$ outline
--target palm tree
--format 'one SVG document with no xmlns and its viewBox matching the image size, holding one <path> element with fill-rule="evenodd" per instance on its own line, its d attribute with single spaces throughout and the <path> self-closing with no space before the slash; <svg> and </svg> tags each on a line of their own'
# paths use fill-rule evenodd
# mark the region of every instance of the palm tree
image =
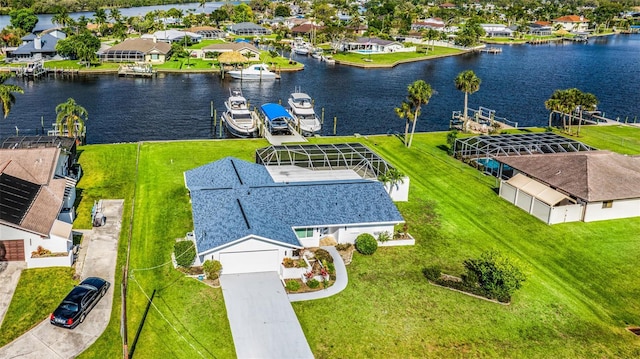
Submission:
<svg viewBox="0 0 640 359">
<path fill-rule="evenodd" d="M 471 70 L 467 70 L 458 74 L 458 75 L 455 79 L 455 85 L 457 89 L 465 93 L 464 106 L 464 117 L 463 129 L 465 132 L 467 128 L 468 118 L 467 113 L 468 107 L 468 95 L 474 93 L 480 89 L 481 79 Z"/>
<path fill-rule="evenodd" d="M 409 144 L 409 137 L 408 135 L 410 119 L 414 116 L 410 104 L 406 101 L 401 102 L 401 106 L 394 109 L 395 112 L 400 119 L 405 119 L 404 142 L 406 147 L 409 147 L 408 142 Z"/>
<path fill-rule="evenodd" d="M 51 21 L 53 23 L 61 26 L 61 27 L 65 28 L 70 25 L 73 21 L 73 19 L 71 18 L 67 9 L 63 7 L 59 7 L 55 14 L 52 16 Z"/>
<path fill-rule="evenodd" d="M 77 104 L 73 98 L 69 98 L 67 101 L 56 106 L 55 110 L 57 115 L 56 118 L 56 123 L 61 135 L 64 133 L 64 129 L 66 129 L 68 137 L 76 137 L 84 135 L 84 124 L 88 117 L 88 113 L 85 108 Z"/>
<path fill-rule="evenodd" d="M 431 86 L 422 80 L 418 80 L 411 84 L 408 88 L 408 98 L 409 102 L 414 109 L 414 117 L 412 126 L 411 137 L 409 141 L 409 147 L 411 146 L 418 118 L 421 112 L 421 105 L 427 105 L 433 93 Z"/>
<path fill-rule="evenodd" d="M 388 192 L 390 196 L 395 186 L 397 190 L 400 184 L 404 183 L 404 179 L 405 175 L 396 168 L 389 168 L 386 172 L 382 173 L 378 176 L 378 180 L 385 185 L 389 185 L 389 189 Z"/>
<path fill-rule="evenodd" d="M 5 119 L 9 114 L 12 107 L 16 100 L 15 93 L 23 94 L 24 90 L 20 87 L 16 85 L 10 84 L 5 84 L 5 81 L 12 75 L 9 73 L 4 73 L 0 75 L 0 101 L 2 104 L 2 112 Z"/>
</svg>

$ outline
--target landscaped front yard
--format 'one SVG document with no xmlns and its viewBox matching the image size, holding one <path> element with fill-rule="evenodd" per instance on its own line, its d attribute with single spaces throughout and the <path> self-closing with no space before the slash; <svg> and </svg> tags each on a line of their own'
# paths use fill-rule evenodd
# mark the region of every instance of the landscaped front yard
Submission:
<svg viewBox="0 0 640 359">
<path fill-rule="evenodd" d="M 349 286 L 340 294 L 326 299 L 292 304 L 316 358 L 461 357 L 640 357 L 640 340 L 625 329 L 627 325 L 640 325 L 640 288 L 637 255 L 640 251 L 640 218 L 588 223 L 574 223 L 548 226 L 498 197 L 494 191 L 497 181 L 445 155 L 446 133 L 417 134 L 412 148 L 407 150 L 396 136 L 372 136 L 356 138 L 330 137 L 310 140 L 319 143 L 360 141 L 373 149 L 411 178 L 410 202 L 398 204 L 417 245 L 410 247 L 380 247 L 373 256 L 366 257 L 356 253 L 349 267 Z M 119 262 L 123 261 L 134 186 L 135 200 L 131 245 L 128 308 L 130 345 L 145 308 L 146 298 L 155 288 L 154 306 L 150 311 L 135 352 L 137 358 L 233 357 L 235 353 L 221 290 L 211 288 L 174 270 L 169 260 L 175 239 L 192 230 L 189 200 L 182 172 L 229 155 L 252 161 L 255 149 L 269 145 L 265 140 L 186 141 L 141 144 L 137 175 L 135 145 L 99 145 L 82 147 L 81 161 L 87 176 L 78 185 L 85 188 L 80 213 L 90 209 L 94 199 L 121 195 L 127 199 Z M 495 248 L 518 262 L 528 276 L 523 288 L 514 294 L 511 306 L 490 303 L 428 284 L 420 270 L 436 262 L 449 274 L 461 274 L 463 260 Z M 626 153 L 640 154 L 640 129 L 608 127 L 582 127 L 583 140 L 599 148 L 624 148 Z M 106 333 L 81 357 L 88 358 L 121 356 L 120 313 L 116 308 Z M 115 278 L 121 278 L 121 262 Z"/>
</svg>

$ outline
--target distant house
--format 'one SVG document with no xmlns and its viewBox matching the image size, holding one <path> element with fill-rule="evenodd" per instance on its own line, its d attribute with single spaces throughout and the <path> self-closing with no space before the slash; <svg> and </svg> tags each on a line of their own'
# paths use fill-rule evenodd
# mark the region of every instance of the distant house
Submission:
<svg viewBox="0 0 640 359">
<path fill-rule="evenodd" d="M 589 20 L 582 16 L 572 15 L 566 15 L 568 16 L 563 16 L 559 18 L 551 20 L 554 27 L 557 25 L 561 25 L 563 30 L 574 32 L 584 32 L 588 31 Z"/>
<path fill-rule="evenodd" d="M 529 32 L 531 35 L 540 36 L 548 36 L 552 35 L 553 31 L 552 27 L 550 22 L 542 21 L 536 21 L 538 22 L 530 23 L 529 26 Z"/>
<path fill-rule="evenodd" d="M 74 207 L 76 178 L 65 172 L 67 161 L 58 147 L 27 148 L 18 148 L 0 149 L 0 222 L 0 261 L 25 261 L 29 268 L 55 266 L 71 266 L 74 258 L 73 251 L 72 218 L 64 214 L 65 208 Z M 38 257 L 37 253 L 48 251 L 54 255 Z"/>
<path fill-rule="evenodd" d="M 260 60 L 260 50 L 253 45 L 245 42 L 233 42 L 235 43 L 230 43 L 212 44 L 202 48 L 202 53 L 206 58 L 206 53 L 221 53 L 235 51 L 240 53 L 246 57 L 250 61 L 256 61 Z"/>
<path fill-rule="evenodd" d="M 234 24 L 228 27 L 228 31 L 235 35 L 244 36 L 254 36 L 269 35 L 272 33 L 270 29 L 263 27 L 253 23 L 247 22 L 241 22 L 243 23 Z"/>
<path fill-rule="evenodd" d="M 157 31 L 152 34 L 144 34 L 140 37 L 143 39 L 154 39 L 159 42 L 173 43 L 176 42 L 184 42 L 186 37 L 190 43 L 198 43 L 202 40 L 203 36 L 199 34 L 191 32 L 170 29 L 168 30 Z"/>
<path fill-rule="evenodd" d="M 171 44 L 164 42 L 159 42 L 154 39 L 131 38 L 100 52 L 99 55 L 100 60 L 104 62 L 135 62 L 158 63 L 164 63 L 170 55 L 171 51 Z"/>
<path fill-rule="evenodd" d="M 485 36 L 490 38 L 493 37 L 513 37 L 513 31 L 505 25 L 501 24 L 481 24 L 481 26 L 485 32 Z"/>
<path fill-rule="evenodd" d="M 510 179 L 501 181 L 500 196 L 548 224 L 578 221 L 587 222 L 640 216 L 640 157 L 623 155 L 607 151 L 582 151 L 577 152 L 501 157 L 494 158 L 503 165 L 510 167 L 513 172 Z"/>
<path fill-rule="evenodd" d="M 404 221 L 381 182 L 361 179 L 354 171 L 313 171 L 307 168 L 289 166 L 285 169 L 270 170 L 268 166 L 246 162 L 232 157 L 223 159 L 185 172 L 185 184 L 190 193 L 194 227 L 193 238 L 197 253 L 197 262 L 201 263 L 209 259 L 220 260 L 225 274 L 270 271 L 279 271 L 283 257 L 292 257 L 294 252 L 306 247 L 317 247 L 323 239 L 330 238 L 336 243 L 352 243 L 359 234 L 388 232 L 393 233 L 394 226 Z M 296 180 L 296 174 L 301 171 L 305 174 L 299 176 L 307 180 Z M 278 182 L 273 178 L 283 177 Z"/>
<path fill-rule="evenodd" d="M 411 48 L 405 48 L 400 42 L 389 40 L 385 40 L 378 38 L 364 37 L 360 37 L 355 40 L 349 41 L 350 40 L 344 41 L 341 45 L 341 51 L 357 52 L 369 54 L 374 54 L 409 51 L 415 51 L 415 47 Z"/>
<path fill-rule="evenodd" d="M 427 18 L 429 19 L 420 20 L 415 22 L 411 24 L 411 32 L 419 32 L 423 30 L 433 29 L 439 31 L 444 31 L 445 23 L 442 19 L 438 18 Z"/>
<path fill-rule="evenodd" d="M 185 30 L 188 32 L 194 33 L 202 36 L 202 39 L 224 39 L 227 35 L 225 31 L 209 26 L 199 26 L 197 27 L 192 27 Z"/>
<path fill-rule="evenodd" d="M 22 39 L 22 45 L 15 49 L 16 50 L 7 51 L 7 59 L 11 61 L 16 61 L 25 62 L 51 59 L 57 56 L 56 45 L 59 40 L 66 38 L 66 34 L 57 30 L 55 30 L 48 33 L 43 33 L 40 35 L 31 34 L 25 35 Z"/>
<path fill-rule="evenodd" d="M 449 3 L 445 3 L 438 5 L 440 8 L 445 9 L 455 9 L 457 6 L 455 4 Z"/>
<path fill-rule="evenodd" d="M 294 36 L 298 36 L 306 34 L 310 34 L 315 31 L 319 32 L 325 29 L 325 28 L 326 27 L 317 25 L 310 23 L 306 23 L 301 25 L 293 27 L 291 31 Z"/>
</svg>

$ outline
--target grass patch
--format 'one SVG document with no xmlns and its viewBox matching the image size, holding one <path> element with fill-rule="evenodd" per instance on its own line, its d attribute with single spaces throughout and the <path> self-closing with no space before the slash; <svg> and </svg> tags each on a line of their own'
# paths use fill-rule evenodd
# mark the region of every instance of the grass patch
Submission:
<svg viewBox="0 0 640 359">
<path fill-rule="evenodd" d="M 373 54 L 371 55 L 347 52 L 337 53 L 333 56 L 336 61 L 349 62 L 359 64 L 392 65 L 400 62 L 421 59 L 427 59 L 442 56 L 458 54 L 463 51 L 452 48 L 435 46 L 432 50 L 427 51 L 427 53 L 409 52 L 398 52 L 382 54 Z"/>
<path fill-rule="evenodd" d="M 483 357 L 640 357 L 640 343 L 624 328 L 640 324 L 640 313 L 637 254 L 640 250 L 640 218 L 548 226 L 498 197 L 493 190 L 497 181 L 451 158 L 440 147 L 446 143 L 446 132 L 417 134 L 412 148 L 407 150 L 396 136 L 333 137 L 309 139 L 313 143 L 363 142 L 411 178 L 410 202 L 397 204 L 417 242 L 414 247 L 383 247 L 372 256 L 355 255 L 349 268 L 349 285 L 342 293 L 327 299 L 293 304 L 315 357 L 439 357 L 460 356 Z M 151 309 L 134 356 L 142 358 L 234 357 L 235 353 L 221 290 L 213 289 L 183 275 L 168 264 L 175 239 L 193 228 L 189 201 L 182 172 L 230 155 L 252 161 L 255 149 L 269 145 L 264 139 L 149 143 L 141 144 L 132 241 L 128 306 L 130 344 L 143 314 L 147 296 L 157 289 L 155 302 L 160 312 Z M 529 279 L 515 295 L 510 306 L 501 306 L 429 285 L 420 270 L 434 263 L 450 274 L 462 273 L 462 261 L 492 248 L 519 262 Z M 79 184 L 89 202 L 105 194 L 127 199 L 117 267 L 120 272 L 133 190 L 136 145 L 84 145 L 81 159 L 86 175 Z M 640 137 L 640 129 L 613 126 L 583 127 L 581 140 L 602 149 L 617 147 L 623 137 L 629 151 L 640 151 L 640 145 L 632 139 Z M 116 291 L 114 312 L 106 332 L 81 358 L 121 356 L 119 329 L 119 291 Z M 434 227 L 423 220 L 424 200 L 433 201 L 440 225 Z"/>
<path fill-rule="evenodd" d="M 66 295 L 78 282 L 72 279 L 74 268 L 64 268 L 56 267 L 51 268 L 25 269 L 22 273 L 17 287 L 0 329 L 0 347 L 9 343 L 46 318 L 52 313 Z"/>
</svg>

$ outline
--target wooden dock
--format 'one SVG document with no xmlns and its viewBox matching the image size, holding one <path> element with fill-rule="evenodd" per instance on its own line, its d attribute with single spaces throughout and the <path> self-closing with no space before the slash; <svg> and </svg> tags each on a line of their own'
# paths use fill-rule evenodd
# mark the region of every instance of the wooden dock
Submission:
<svg viewBox="0 0 640 359">
<path fill-rule="evenodd" d="M 498 47 L 489 47 L 487 48 L 483 48 L 479 50 L 479 51 L 483 53 L 496 54 L 502 53 L 502 48 Z"/>
<path fill-rule="evenodd" d="M 463 111 L 453 111 L 451 120 L 450 121 L 450 129 L 456 129 L 467 132 L 480 133 L 490 133 L 502 130 L 518 128 L 518 123 L 502 117 L 495 116 L 495 111 L 484 107 L 479 107 L 479 110 L 467 108 L 467 128 L 463 128 L 464 120 L 464 115 Z"/>
<path fill-rule="evenodd" d="M 308 142 L 308 140 L 297 131 L 289 124 L 289 130 L 290 134 L 286 135 L 276 135 L 272 134 L 268 130 L 264 124 L 262 118 L 259 124 L 259 131 L 260 135 L 264 137 L 272 145 L 281 145 L 285 143 L 291 143 Z"/>
</svg>

